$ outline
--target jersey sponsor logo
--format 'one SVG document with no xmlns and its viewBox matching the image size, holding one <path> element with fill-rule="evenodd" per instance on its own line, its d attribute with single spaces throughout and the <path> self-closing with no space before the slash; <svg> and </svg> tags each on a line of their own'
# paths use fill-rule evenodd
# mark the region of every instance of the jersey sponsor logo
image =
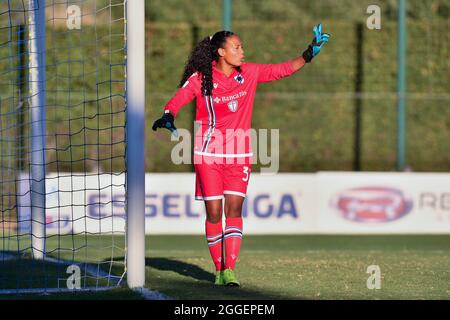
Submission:
<svg viewBox="0 0 450 320">
<path fill-rule="evenodd" d="M 219 103 L 221 101 L 220 98 L 216 97 L 214 100 L 215 103 Z"/>
<path fill-rule="evenodd" d="M 240 74 L 236 75 L 234 78 L 238 83 L 243 84 L 244 82 L 244 77 Z"/>
<path fill-rule="evenodd" d="M 220 97 L 222 103 L 228 102 L 243 97 L 247 95 L 247 91 L 240 91 L 239 93 L 232 95 L 228 96 L 224 96 Z"/>
<path fill-rule="evenodd" d="M 230 111 L 235 112 L 236 112 L 236 111 L 238 107 L 238 101 L 234 100 L 232 101 L 231 101 L 227 104 Z"/>
</svg>

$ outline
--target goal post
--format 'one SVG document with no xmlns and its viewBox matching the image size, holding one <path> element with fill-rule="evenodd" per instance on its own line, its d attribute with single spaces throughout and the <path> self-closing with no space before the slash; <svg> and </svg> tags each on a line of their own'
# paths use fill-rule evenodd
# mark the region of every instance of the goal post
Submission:
<svg viewBox="0 0 450 320">
<path fill-rule="evenodd" d="M 72 3 L 53 0 L 0 1 L 0 117 L 0 294 L 105 290 L 125 285 L 132 289 L 145 287 L 145 169 L 144 165 L 145 127 L 145 0 L 80 0 Z"/>
<path fill-rule="evenodd" d="M 126 253 L 127 269 L 127 283 L 130 288 L 143 287 L 145 283 L 145 169 L 144 165 L 145 107 L 145 5 L 144 0 L 127 0 L 126 5 L 126 64 L 127 68 L 126 85 L 127 114 L 126 135 L 128 140 L 126 157 L 127 169 L 126 185 L 127 189 L 127 249 Z"/>
<path fill-rule="evenodd" d="M 46 107 L 46 72 L 45 67 L 46 63 L 45 46 L 46 37 L 45 4 L 45 0 L 29 0 L 29 67 L 30 109 L 31 131 L 30 144 L 31 154 L 30 165 L 31 221 L 32 254 L 35 259 L 43 259 L 45 255 L 45 210 L 46 206 L 45 199 L 46 195 L 45 188 L 45 179 L 46 175 L 45 171 L 46 129 L 45 123 Z"/>
</svg>

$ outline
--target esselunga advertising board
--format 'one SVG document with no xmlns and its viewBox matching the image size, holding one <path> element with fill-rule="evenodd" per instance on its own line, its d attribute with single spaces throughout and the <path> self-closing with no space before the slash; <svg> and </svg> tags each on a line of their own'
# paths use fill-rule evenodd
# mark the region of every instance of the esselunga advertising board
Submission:
<svg viewBox="0 0 450 320">
<path fill-rule="evenodd" d="M 245 234 L 444 234 L 450 233 L 450 174 L 426 173 L 384 173 L 321 172 L 308 174 L 281 173 L 273 175 L 252 174 L 243 208 Z M 125 197 L 125 175 L 113 175 L 71 174 L 62 175 L 48 174 L 46 181 L 46 234 L 67 233 L 104 233 L 125 231 L 126 204 Z M 147 173 L 145 181 L 145 229 L 147 234 L 204 234 L 205 213 L 204 202 L 194 200 L 195 182 L 195 173 Z M 31 205 L 28 179 L 22 179 L 19 201 L 19 232 L 26 232 L 30 229 Z"/>
</svg>

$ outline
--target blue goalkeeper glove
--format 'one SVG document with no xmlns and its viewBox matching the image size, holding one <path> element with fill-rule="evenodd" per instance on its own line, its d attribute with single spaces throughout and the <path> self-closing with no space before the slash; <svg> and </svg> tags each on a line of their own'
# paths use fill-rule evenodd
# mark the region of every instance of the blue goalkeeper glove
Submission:
<svg viewBox="0 0 450 320">
<path fill-rule="evenodd" d="M 158 128 L 165 128 L 169 130 L 176 137 L 178 137 L 178 134 L 177 129 L 174 124 L 174 118 L 172 114 L 170 112 L 166 111 L 161 118 L 157 119 L 153 124 L 152 128 L 155 132 Z"/>
<path fill-rule="evenodd" d="M 322 33 L 322 24 L 317 24 L 319 25 L 314 26 L 313 30 L 314 34 L 314 38 L 312 42 L 308 47 L 303 53 L 302 55 L 305 61 L 308 63 L 316 56 L 320 53 L 321 48 L 323 47 L 325 43 L 327 43 L 330 37 L 330 34 L 326 33 Z"/>
</svg>

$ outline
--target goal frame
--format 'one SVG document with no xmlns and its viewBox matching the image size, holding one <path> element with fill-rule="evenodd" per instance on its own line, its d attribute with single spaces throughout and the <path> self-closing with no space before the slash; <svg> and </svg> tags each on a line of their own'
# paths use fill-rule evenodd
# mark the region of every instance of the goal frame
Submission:
<svg viewBox="0 0 450 320">
<path fill-rule="evenodd" d="M 145 126 L 145 0 L 125 0 L 125 25 L 126 29 L 125 38 L 126 82 L 125 88 L 126 114 L 126 147 L 126 180 L 125 184 L 126 204 L 126 250 L 125 265 L 127 276 L 127 283 L 129 288 L 140 288 L 145 286 L 145 169 L 144 164 Z M 46 128 L 45 123 L 46 116 L 45 103 L 46 99 L 45 56 L 46 25 L 45 12 L 45 0 L 29 0 L 29 43 L 30 49 L 29 64 L 30 110 L 32 138 L 30 144 L 31 153 L 30 174 L 31 187 L 32 247 L 33 259 L 45 259 L 45 205 L 45 151 L 46 146 L 45 137 Z"/>
</svg>

